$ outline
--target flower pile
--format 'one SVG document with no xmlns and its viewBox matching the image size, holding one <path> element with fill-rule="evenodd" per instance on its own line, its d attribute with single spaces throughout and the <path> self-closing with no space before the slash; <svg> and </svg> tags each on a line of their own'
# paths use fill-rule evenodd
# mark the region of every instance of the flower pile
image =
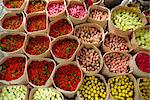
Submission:
<svg viewBox="0 0 150 100">
<path fill-rule="evenodd" d="M 126 10 L 118 10 L 116 11 L 115 11 L 112 13 L 112 17 L 111 18 L 116 27 L 123 31 L 135 30 L 136 29 L 140 27 L 144 26 L 144 23 L 143 23 L 138 15 L 130 11 Z"/>
<path fill-rule="evenodd" d="M 51 88 L 38 88 L 35 92 L 32 98 L 32 100 L 62 100 L 62 97 L 61 96 L 55 89 Z"/>
<path fill-rule="evenodd" d="M 97 28 L 88 26 L 83 26 L 85 27 L 79 27 L 75 32 L 75 34 L 79 39 L 82 43 L 99 43 L 100 42 L 102 38 L 102 34 Z"/>
<path fill-rule="evenodd" d="M 106 88 L 105 84 L 99 77 L 95 76 L 86 76 L 83 81 L 82 85 L 79 90 L 79 94 L 82 99 L 83 100 L 87 99 L 90 100 L 105 100 L 106 98 L 107 93 L 106 92 Z"/>
<path fill-rule="evenodd" d="M 69 20 L 63 19 L 62 19 L 58 21 L 51 26 L 50 30 L 49 35 L 55 38 L 59 36 L 68 34 L 73 30 L 71 24 L 67 21 Z"/>
<path fill-rule="evenodd" d="M 57 69 L 57 70 L 54 77 L 54 81 L 55 85 L 61 89 L 68 91 L 75 91 L 78 85 L 81 80 L 81 72 L 80 70 L 77 66 L 70 64 L 66 65 L 65 65 Z"/>
<path fill-rule="evenodd" d="M 97 52 L 92 48 L 87 48 L 85 47 L 81 49 L 77 55 L 77 58 L 81 67 L 85 69 L 83 70 L 90 71 L 98 71 L 100 68 L 100 57 L 98 52 Z"/>
<path fill-rule="evenodd" d="M 86 13 L 86 11 L 84 5 L 73 4 L 71 5 L 67 8 L 67 9 L 70 16 L 81 19 L 85 17 Z"/>
<path fill-rule="evenodd" d="M 40 85 L 45 85 L 46 82 L 50 77 L 54 67 L 54 63 L 53 62 L 49 62 L 44 60 L 42 61 L 32 61 L 29 65 L 27 69 L 27 70 L 29 81 L 30 82 L 35 85 L 42 86 Z"/>
<path fill-rule="evenodd" d="M 34 37 L 30 37 L 29 39 L 29 42 L 28 43 L 25 51 L 30 54 L 33 55 L 39 55 L 47 51 L 49 47 L 50 42 L 48 37 L 42 36 L 38 36 Z"/>
<path fill-rule="evenodd" d="M 125 73 L 129 72 L 130 68 L 129 70 L 129 63 L 130 57 L 129 56 L 122 53 L 116 52 L 111 52 L 109 53 L 104 56 L 104 60 L 106 65 L 108 68 L 110 72 L 117 73 Z"/>
<path fill-rule="evenodd" d="M 4 5 L 8 8 L 20 8 L 24 2 L 24 0 L 8 0 Z"/>
<path fill-rule="evenodd" d="M 0 40 L 0 49 L 3 51 L 8 52 L 12 52 L 21 48 L 23 45 L 25 38 L 25 37 L 18 34 L 19 35 L 8 35 L 4 37 Z"/>
<path fill-rule="evenodd" d="M 53 46 L 52 49 L 52 51 L 55 56 L 55 57 L 64 59 L 68 59 L 72 57 L 72 56 L 76 50 L 79 44 L 78 44 L 77 40 L 73 39 L 65 38 L 65 39 L 57 41 Z"/>
<path fill-rule="evenodd" d="M 0 96 L 0 100 L 25 100 L 25 98 L 28 99 L 26 98 L 27 92 L 27 88 L 25 86 L 21 85 L 16 85 L 18 86 L 7 86 L 2 88 L 2 91 Z"/>
<path fill-rule="evenodd" d="M 43 0 L 30 0 L 29 3 L 28 7 L 27 8 L 27 14 L 31 13 L 45 10 L 46 2 Z"/>
<path fill-rule="evenodd" d="M 105 11 L 100 10 L 96 9 L 91 9 L 90 12 L 89 17 L 95 20 L 100 21 L 105 21 L 108 17 L 108 13 Z"/>
<path fill-rule="evenodd" d="M 25 64 L 26 61 L 25 58 L 21 57 L 14 57 L 10 58 L 6 59 L 7 60 L 3 62 L 0 66 L 0 80 L 2 80 L 11 81 L 19 78 L 24 74 Z"/>
<path fill-rule="evenodd" d="M 115 100 L 123 99 L 128 100 L 133 100 L 135 94 L 134 90 L 135 86 L 134 88 L 134 83 L 129 76 L 123 75 L 125 76 L 122 76 L 114 77 L 109 80 L 110 86 L 110 92 L 112 96 L 114 99 Z"/>
<path fill-rule="evenodd" d="M 40 31 L 46 29 L 46 16 L 44 15 L 38 15 L 34 16 L 28 19 L 27 22 L 27 31 L 29 32 Z"/>
<path fill-rule="evenodd" d="M 137 55 L 135 59 L 136 63 L 138 67 L 141 71 L 150 73 L 150 55 L 144 53 L 141 53 L 137 54 Z"/>
<path fill-rule="evenodd" d="M 16 14 L 15 16 L 11 16 L 7 18 L 3 21 L 2 27 L 6 29 L 16 29 L 20 27 L 23 21 L 23 15 L 21 14 Z"/>
<path fill-rule="evenodd" d="M 106 36 L 104 41 L 104 45 L 110 49 L 110 50 L 115 51 L 128 51 L 129 50 L 128 43 L 124 38 L 116 35 L 111 34 Z"/>
<path fill-rule="evenodd" d="M 140 94 L 143 96 L 141 97 L 145 99 L 143 100 L 149 100 L 150 96 L 150 87 L 149 89 L 150 83 L 150 78 L 143 78 L 141 79 L 140 80 L 139 86 L 140 92 Z"/>
<path fill-rule="evenodd" d="M 49 5 L 48 3 L 47 11 L 48 9 L 48 14 L 51 16 L 57 15 L 58 14 L 64 10 L 65 10 L 65 7 L 63 3 L 50 3 Z"/>
</svg>

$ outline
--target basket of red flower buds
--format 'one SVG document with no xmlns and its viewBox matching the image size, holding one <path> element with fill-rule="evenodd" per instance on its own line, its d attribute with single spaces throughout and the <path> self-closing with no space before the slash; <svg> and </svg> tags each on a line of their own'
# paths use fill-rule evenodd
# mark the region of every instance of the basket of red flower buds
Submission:
<svg viewBox="0 0 150 100">
<path fill-rule="evenodd" d="M 118 6 L 114 8 L 111 11 L 111 17 L 109 21 L 108 20 L 108 24 L 109 32 L 110 32 L 114 34 L 121 35 L 119 36 L 124 36 L 128 37 L 132 32 L 138 28 L 143 26 L 146 25 L 147 21 L 145 16 L 143 16 L 145 15 L 141 13 L 136 11 L 131 8 L 123 6 Z"/>
<path fill-rule="evenodd" d="M 22 12 L 24 9 L 28 0 L 2 0 L 2 2 L 4 6 L 4 8 L 7 10 L 5 11 L 12 12 Z"/>
<path fill-rule="evenodd" d="M 54 71 L 56 71 L 52 80 L 54 87 L 59 91 L 63 93 L 66 97 L 70 98 L 74 97 L 77 91 L 82 83 L 83 75 L 82 70 L 77 66 L 76 62 L 64 62 L 64 63 L 57 65 L 56 70 Z"/>
<path fill-rule="evenodd" d="M 130 42 L 128 38 L 119 36 L 114 34 L 109 33 L 107 34 L 106 34 L 103 41 L 102 46 L 104 52 L 117 51 L 127 52 L 131 52 L 132 51 L 132 47 Z"/>
<path fill-rule="evenodd" d="M 93 45 L 89 44 L 85 44 L 80 47 L 78 52 L 77 53 L 76 57 L 77 65 L 82 69 L 84 73 L 89 74 L 95 74 L 99 73 L 103 66 L 103 59 L 101 53 L 99 49 Z"/>
<path fill-rule="evenodd" d="M 110 93 L 110 100 L 123 100 L 121 99 L 126 100 L 138 100 L 139 98 L 138 91 L 137 87 L 138 88 L 137 82 L 134 76 L 130 74 L 126 75 L 121 75 L 113 77 L 108 80 L 108 86 Z"/>
<path fill-rule="evenodd" d="M 74 35 L 78 37 L 82 44 L 92 44 L 98 47 L 100 46 L 104 36 L 104 31 L 102 27 L 98 24 L 94 23 L 84 23 L 86 24 L 81 24 L 76 26 L 75 28 Z"/>
<path fill-rule="evenodd" d="M 92 75 L 85 74 L 82 84 L 79 89 L 77 93 L 77 95 L 76 100 L 108 100 L 109 96 L 109 93 L 107 84 L 105 78 L 101 75 L 100 74 Z"/>
<path fill-rule="evenodd" d="M 7 55 L 8 54 L 18 54 L 23 53 L 23 48 L 26 41 L 27 37 L 26 33 L 22 32 L 2 32 L 4 33 L 0 34 L 0 52 L 2 52 L 2 53 Z"/>
<path fill-rule="evenodd" d="M 25 28 L 24 26 L 25 31 L 29 34 L 34 34 L 41 33 L 44 34 L 42 33 L 46 34 L 48 30 L 48 17 L 46 13 L 47 12 L 41 12 L 37 13 L 35 12 L 30 14 L 29 13 L 26 17 L 26 19 Z"/>
<path fill-rule="evenodd" d="M 150 25 L 146 25 L 146 26 L 139 28 L 138 29 L 134 31 L 133 36 L 131 40 L 131 43 L 133 48 L 135 52 L 139 51 L 143 50 L 141 51 L 146 51 L 150 52 Z"/>
<path fill-rule="evenodd" d="M 26 71 L 27 75 L 27 79 L 29 84 L 34 87 L 48 87 L 52 85 L 52 81 L 51 80 L 53 76 L 56 69 L 56 62 L 55 64 L 54 60 L 46 58 L 35 58 L 33 59 L 29 59 L 28 62 L 28 66 Z"/>
<path fill-rule="evenodd" d="M 57 63 L 61 63 L 73 61 L 75 57 L 76 53 L 79 48 L 80 44 L 80 42 L 78 38 L 72 35 L 66 35 L 64 36 L 60 36 L 55 39 L 52 41 L 50 51 L 51 49 L 51 53 Z"/>
<path fill-rule="evenodd" d="M 1 25 L 2 30 L 8 32 L 8 31 L 11 32 L 15 32 L 13 31 L 17 32 L 15 31 L 20 32 L 24 32 L 25 20 L 26 22 L 25 16 L 23 12 L 22 13 L 10 12 L 8 13 L 6 13 L 3 17 L 0 22 L 0 27 Z"/>
<path fill-rule="evenodd" d="M 0 92 L 1 96 L 0 94 L 0 100 L 28 100 L 28 93 L 29 91 L 27 87 L 23 85 L 10 85 L 6 86 L 3 86 L 0 88 Z"/>
<path fill-rule="evenodd" d="M 40 13 L 38 12 L 43 12 L 47 10 L 45 10 L 46 8 L 47 0 L 27 0 L 27 3 L 25 8 L 24 11 L 26 15 L 29 14 L 37 12 Z"/>
<path fill-rule="evenodd" d="M 139 51 L 141 52 L 137 52 L 133 57 L 133 66 L 134 70 L 133 71 L 134 75 L 138 76 L 139 77 L 150 77 L 150 53 L 145 51 Z"/>
<path fill-rule="evenodd" d="M 75 25 L 80 24 L 86 22 L 87 17 L 88 13 L 85 3 L 81 1 L 69 1 L 67 7 L 67 14 L 73 23 Z"/>
<path fill-rule="evenodd" d="M 57 36 L 69 35 L 73 34 L 73 32 L 74 28 L 72 23 L 69 18 L 65 17 L 61 18 L 60 18 L 54 21 L 50 22 L 49 29 L 49 33 L 48 31 L 49 35 L 53 38 L 52 39 L 59 37 Z"/>
<path fill-rule="evenodd" d="M 86 21 L 90 22 L 94 23 L 92 22 L 99 24 L 105 29 L 107 26 L 108 21 L 110 18 L 110 14 L 111 16 L 110 11 L 108 8 L 102 6 L 96 5 L 92 5 L 94 6 L 90 6 L 88 10 L 89 16 L 88 15 L 88 20 Z"/>
<path fill-rule="evenodd" d="M 26 55 L 30 58 L 38 58 L 36 57 L 40 58 L 49 57 L 51 56 L 50 49 L 51 43 L 51 39 L 49 35 L 47 34 L 28 34 L 27 36 L 27 40 L 24 46 L 24 49 L 23 50 Z"/>
<path fill-rule="evenodd" d="M 17 55 L 10 55 L 6 56 L 0 60 L 0 81 L 1 83 L 10 84 L 25 84 L 27 83 L 26 74 L 25 70 L 27 69 L 27 57 L 25 55 L 19 54 L 15 54 Z"/>
<path fill-rule="evenodd" d="M 30 91 L 29 100 L 64 100 L 64 97 L 61 92 L 60 92 L 54 88 L 52 87 L 48 88 L 34 88 Z"/>
<path fill-rule="evenodd" d="M 66 7 L 65 0 L 49 0 L 47 5 L 46 8 L 46 12 L 48 16 L 50 21 L 57 20 L 55 19 L 61 18 L 67 15 L 65 15 L 66 13 Z"/>
<path fill-rule="evenodd" d="M 150 78 L 149 78 L 143 77 L 145 78 L 139 78 L 137 79 L 138 83 L 138 87 L 139 97 L 140 100 L 149 100 L 150 96 L 150 87 L 149 89 L 150 83 Z"/>
<path fill-rule="evenodd" d="M 127 53 L 120 52 L 114 51 L 116 52 L 108 52 L 103 55 L 104 65 L 103 70 L 102 68 L 102 73 L 107 76 L 110 77 L 115 76 L 129 74 L 127 73 L 132 73 L 133 71 L 132 61 L 132 57 L 131 55 Z"/>
</svg>

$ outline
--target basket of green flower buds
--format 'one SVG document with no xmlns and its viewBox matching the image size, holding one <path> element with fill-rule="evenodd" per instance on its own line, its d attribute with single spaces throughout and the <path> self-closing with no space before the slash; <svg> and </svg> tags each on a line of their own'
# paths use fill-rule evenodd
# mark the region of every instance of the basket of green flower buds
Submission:
<svg viewBox="0 0 150 100">
<path fill-rule="evenodd" d="M 122 6 L 118 6 L 114 8 L 111 11 L 111 17 L 108 23 L 108 27 L 110 32 L 116 34 L 121 35 L 119 36 L 124 36 L 128 37 L 128 35 L 130 35 L 132 31 L 133 31 L 140 27 L 144 26 L 147 22 L 146 17 L 142 13 L 132 10 L 133 9 L 128 7 Z"/>
<path fill-rule="evenodd" d="M 139 51 L 144 50 L 145 51 L 149 51 L 150 53 L 150 25 L 146 25 L 146 26 L 139 28 L 138 29 L 134 31 L 133 38 L 131 39 L 131 43 L 133 48 L 136 52 Z"/>
<path fill-rule="evenodd" d="M 110 99 L 113 100 L 139 100 L 138 97 L 139 96 L 138 93 L 137 85 L 136 80 L 133 75 L 129 74 L 127 75 L 120 75 L 109 79 L 108 82 L 108 86 L 110 93 Z"/>
<path fill-rule="evenodd" d="M 137 82 L 138 80 L 138 88 L 139 96 L 140 100 L 149 100 L 150 96 L 150 87 L 149 89 L 150 83 L 150 78 L 138 78 Z"/>
<path fill-rule="evenodd" d="M 109 96 L 109 93 L 107 84 L 104 77 L 101 75 L 100 74 L 92 75 L 85 74 L 82 85 L 80 87 L 77 93 L 76 100 L 108 100 Z"/>
<path fill-rule="evenodd" d="M 26 86 L 22 85 L 10 85 L 8 86 L 4 86 L 1 88 L 0 89 L 0 100 L 28 100 L 28 90 Z"/>
<path fill-rule="evenodd" d="M 64 100 L 64 98 L 62 94 L 60 93 L 62 92 L 60 92 L 55 89 L 51 87 L 49 88 L 33 88 L 30 93 L 29 98 L 29 100 Z"/>
</svg>

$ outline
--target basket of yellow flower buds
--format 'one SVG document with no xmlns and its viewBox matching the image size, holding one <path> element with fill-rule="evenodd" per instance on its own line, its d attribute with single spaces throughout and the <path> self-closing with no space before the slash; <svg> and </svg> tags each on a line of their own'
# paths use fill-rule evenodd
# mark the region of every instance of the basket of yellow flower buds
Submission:
<svg viewBox="0 0 150 100">
<path fill-rule="evenodd" d="M 149 100 L 150 98 L 150 78 L 138 78 L 138 88 L 139 96 L 140 100 Z"/>
<path fill-rule="evenodd" d="M 108 81 L 108 86 L 110 93 L 110 99 L 113 100 L 138 100 L 138 92 L 136 80 L 133 75 L 129 74 L 127 75 L 121 75 L 114 77 L 110 78 Z"/>
<path fill-rule="evenodd" d="M 139 29 L 135 30 L 133 34 L 133 38 L 131 39 L 131 43 L 133 48 L 135 52 L 143 50 L 146 51 L 150 52 L 150 25 L 146 25 L 146 26 L 138 28 Z"/>
<path fill-rule="evenodd" d="M 146 17 L 142 13 L 135 11 L 131 8 L 123 6 L 118 6 L 114 8 L 111 11 L 111 17 L 108 23 L 108 27 L 110 32 L 116 34 L 121 35 L 119 36 L 124 36 L 128 37 L 128 34 L 129 36 L 132 32 L 133 31 L 140 27 L 144 26 L 147 22 Z"/>
<path fill-rule="evenodd" d="M 107 85 L 105 79 L 102 75 L 98 74 L 94 75 L 89 75 L 87 73 L 84 77 L 83 82 L 78 91 L 77 92 L 76 100 L 108 100 L 109 96 L 108 86 Z"/>
</svg>

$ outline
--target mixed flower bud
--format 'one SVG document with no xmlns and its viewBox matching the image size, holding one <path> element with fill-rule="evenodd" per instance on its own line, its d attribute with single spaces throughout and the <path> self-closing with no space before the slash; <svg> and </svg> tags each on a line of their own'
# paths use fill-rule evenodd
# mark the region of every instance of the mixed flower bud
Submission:
<svg viewBox="0 0 150 100">
<path fill-rule="evenodd" d="M 84 47 L 78 52 L 80 53 L 76 55 L 79 55 L 77 57 L 80 65 L 82 69 L 85 69 L 87 71 L 98 71 L 100 68 L 100 57 L 99 53 L 94 50 L 93 48 L 88 48 Z"/>
<path fill-rule="evenodd" d="M 130 57 L 129 56 L 122 53 L 116 52 L 111 52 L 109 53 L 104 56 L 104 60 L 106 65 L 108 68 L 110 72 L 117 73 L 128 73 L 129 71 L 129 63 Z"/>
</svg>

